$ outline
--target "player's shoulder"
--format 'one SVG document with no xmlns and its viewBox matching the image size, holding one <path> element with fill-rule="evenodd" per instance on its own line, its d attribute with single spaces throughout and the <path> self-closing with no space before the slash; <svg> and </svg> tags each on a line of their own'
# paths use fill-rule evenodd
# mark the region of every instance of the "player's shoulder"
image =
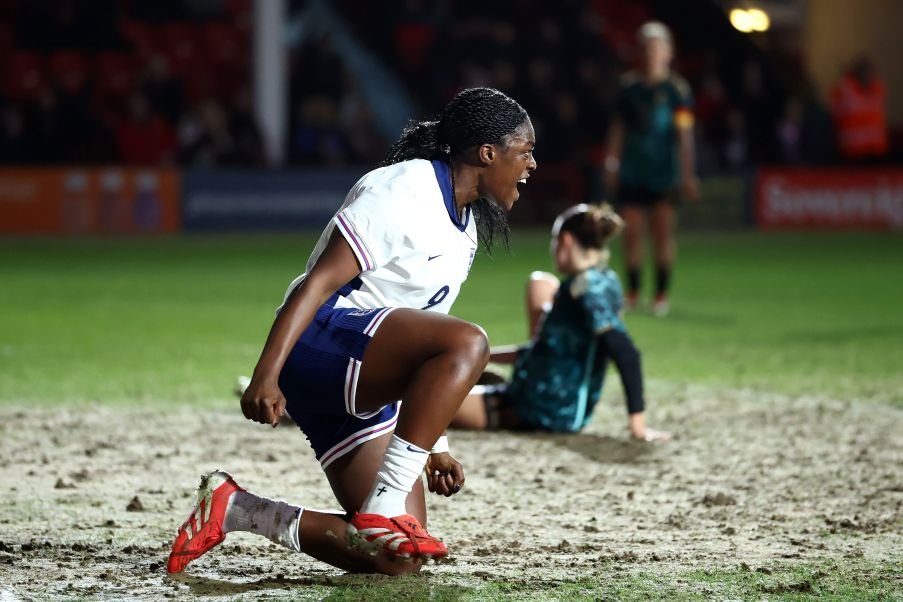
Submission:
<svg viewBox="0 0 903 602">
<path fill-rule="evenodd" d="M 616 272 L 607 266 L 588 269 L 574 276 L 570 287 L 571 293 L 574 297 L 577 297 L 589 294 L 592 295 L 604 294 L 610 290 L 620 290 L 620 282 Z"/>
<path fill-rule="evenodd" d="M 618 276 L 614 269 L 606 265 L 604 266 L 600 266 L 587 270 L 587 276 L 590 280 L 592 282 L 607 286 L 618 285 L 620 281 Z"/>
<path fill-rule="evenodd" d="M 417 200 L 424 192 L 434 188 L 435 177 L 430 161 L 415 159 L 377 168 L 367 173 L 353 186 L 348 198 L 348 203 L 361 207 L 376 204 L 391 203 L 394 207 L 405 206 L 413 210 L 420 205 Z"/>
<path fill-rule="evenodd" d="M 681 98 L 686 98 L 692 95 L 692 91 L 690 84 L 680 75 L 676 73 L 671 73 L 668 80 L 668 83 Z"/>
<path fill-rule="evenodd" d="M 433 170 L 430 162 L 422 159 L 413 159 L 377 168 L 365 174 L 358 182 L 357 187 L 368 188 L 391 187 L 406 187 L 415 190 L 432 176 Z"/>
</svg>

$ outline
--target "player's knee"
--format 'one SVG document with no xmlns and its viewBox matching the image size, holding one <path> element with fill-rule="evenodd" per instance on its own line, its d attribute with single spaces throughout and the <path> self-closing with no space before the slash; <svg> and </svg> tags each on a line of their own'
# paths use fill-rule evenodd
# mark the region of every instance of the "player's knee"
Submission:
<svg viewBox="0 0 903 602">
<path fill-rule="evenodd" d="M 465 359 L 479 374 L 488 363 L 490 354 L 490 347 L 487 333 L 483 328 L 475 324 L 468 324 L 462 326 L 457 334 L 455 342 L 455 351 Z"/>
</svg>

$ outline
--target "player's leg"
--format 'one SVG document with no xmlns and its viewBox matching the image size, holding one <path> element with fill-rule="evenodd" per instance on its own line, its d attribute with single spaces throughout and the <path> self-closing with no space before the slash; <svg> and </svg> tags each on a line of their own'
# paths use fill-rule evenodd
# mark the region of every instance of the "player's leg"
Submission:
<svg viewBox="0 0 903 602">
<path fill-rule="evenodd" d="M 449 426 L 452 428 L 466 430 L 493 431 L 508 427 L 502 420 L 503 405 L 502 400 L 506 384 L 500 383 L 492 385 L 476 385 L 462 403 L 458 411 Z"/>
<path fill-rule="evenodd" d="M 635 309 L 638 303 L 643 259 L 643 238 L 646 227 L 646 210 L 643 206 L 636 204 L 625 204 L 619 211 L 625 222 L 624 235 L 624 255 L 627 278 L 627 286 L 626 303 L 627 309 Z"/>
<path fill-rule="evenodd" d="M 302 428 L 311 439 L 322 463 L 326 454 L 347 445 L 360 447 L 329 463 L 326 474 L 346 512 L 361 510 L 347 523 L 340 517 L 245 493 L 226 473 L 216 472 L 201 485 L 199 502 L 188 521 L 181 527 L 168 562 L 169 572 L 181 572 L 187 564 L 221 542 L 231 529 L 255 532 L 298 552 L 303 550 L 347 570 L 396 573 L 417 569 L 390 561 L 390 556 L 442 557 L 447 551 L 443 543 L 425 532 L 419 521 L 426 519 L 422 485 L 419 481 L 431 447 L 445 429 L 488 361 L 489 349 L 484 331 L 470 323 L 432 312 L 402 309 L 335 317 L 337 329 L 323 354 L 310 345 L 321 344 L 326 332 L 306 332 L 289 357 L 279 381 Z M 319 411 L 334 419 L 328 400 L 338 399 L 341 414 L 392 414 L 362 433 L 358 428 L 324 447 L 313 443 L 325 432 L 334 433 L 328 423 L 324 429 L 306 421 L 303 400 L 308 398 L 324 400 Z M 356 440 L 395 425 L 395 400 L 405 401 L 395 429 L 397 435 L 385 435 L 359 445 Z M 356 349 L 365 348 L 360 361 L 341 358 L 336 366 L 329 358 L 340 352 L 342 340 Z M 341 367 L 341 382 L 336 382 L 337 365 Z M 332 383 L 324 389 L 317 380 Z"/>
<path fill-rule="evenodd" d="M 485 332 L 479 327 L 459 319 L 432 312 L 397 308 L 387 315 L 373 333 L 362 359 L 360 374 L 350 400 L 350 412 L 356 414 L 376 411 L 398 399 L 402 401 L 395 432 L 387 446 L 369 493 L 360 506 L 360 511 L 351 518 L 351 525 L 364 538 L 372 537 L 374 541 L 360 542 L 385 546 L 375 535 L 383 531 L 407 534 L 412 544 L 402 543 L 400 549 L 413 550 L 412 555 L 440 557 L 448 553 L 443 543 L 428 534 L 405 509 L 406 500 L 414 485 L 420 478 L 432 447 L 451 422 L 462 402 L 475 384 L 489 360 L 489 347 Z"/>
<path fill-rule="evenodd" d="M 551 273 L 539 271 L 535 271 L 530 274 L 525 293 L 525 301 L 529 328 L 528 337 L 532 338 L 537 333 L 544 315 L 549 310 L 560 285 L 558 278 Z"/>
<path fill-rule="evenodd" d="M 361 549 L 349 540 L 347 532 L 348 524 L 346 517 L 324 512 L 306 511 L 302 514 L 300 526 L 300 539 L 302 550 L 315 558 L 351 572 L 374 572 L 386 574 L 401 574 L 419 571 L 423 559 L 400 560 L 391 558 L 385 551 L 379 549 L 375 555 L 371 549 Z M 371 489 L 391 438 L 389 433 L 366 442 L 333 462 L 324 470 L 339 503 L 349 515 L 360 509 Z M 423 482 L 418 478 L 406 500 L 406 512 L 416 518 L 424 527 L 428 523 Z"/>
<path fill-rule="evenodd" d="M 395 434 L 415 446 L 428 451 L 445 430 L 461 404 L 479 378 L 489 359 L 489 347 L 485 332 L 477 326 L 456 318 L 433 312 L 398 308 L 386 317 L 375 334 L 365 353 L 354 401 L 356 412 L 375 411 L 400 398 L 402 402 Z"/>
<path fill-rule="evenodd" d="M 668 295 L 676 249 L 675 240 L 676 208 L 669 200 L 662 200 L 654 205 L 652 209 L 650 224 L 656 267 L 656 290 L 653 308 L 654 314 L 662 316 L 668 313 Z"/>
<path fill-rule="evenodd" d="M 294 551 L 305 553 L 346 571 L 362 573 L 402 574 L 419 571 L 423 558 L 398 559 L 390 557 L 385 550 L 359 547 L 348 535 L 347 515 L 360 507 L 383 457 L 390 435 L 386 434 L 364 443 L 332 462 L 326 472 L 336 496 L 346 513 L 318 511 L 259 496 L 240 487 L 227 473 L 216 471 L 202 478 L 197 506 L 180 530 L 166 568 L 172 573 L 180 572 L 192 561 L 225 539 L 227 533 L 235 531 L 251 532 L 266 537 L 275 543 Z M 422 483 L 417 481 L 408 497 L 407 512 L 426 524 L 426 510 Z"/>
<path fill-rule="evenodd" d="M 449 426 L 452 428 L 466 430 L 488 430 L 489 422 L 489 418 L 486 406 L 485 395 L 482 391 L 482 386 L 477 385 L 474 391 L 466 396 Z"/>
</svg>

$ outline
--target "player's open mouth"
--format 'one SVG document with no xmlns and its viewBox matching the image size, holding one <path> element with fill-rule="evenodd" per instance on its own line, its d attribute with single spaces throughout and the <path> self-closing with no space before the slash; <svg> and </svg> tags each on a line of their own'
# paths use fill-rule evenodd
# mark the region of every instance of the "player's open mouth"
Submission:
<svg viewBox="0 0 903 602">
<path fill-rule="evenodd" d="M 517 181 L 519 182 L 517 183 L 522 184 L 526 184 L 527 180 L 528 179 L 524 178 Z"/>
</svg>

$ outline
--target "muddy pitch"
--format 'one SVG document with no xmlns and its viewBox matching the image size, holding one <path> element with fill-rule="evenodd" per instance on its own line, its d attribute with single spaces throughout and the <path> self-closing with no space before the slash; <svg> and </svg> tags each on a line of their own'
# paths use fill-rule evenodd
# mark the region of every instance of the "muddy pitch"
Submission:
<svg viewBox="0 0 903 602">
<path fill-rule="evenodd" d="M 889 406 L 770 396 L 750 392 L 689 390 L 660 384 L 653 388 L 660 402 L 649 417 L 652 425 L 674 431 L 678 437 L 668 444 L 652 445 L 627 442 L 622 407 L 615 396 L 606 397 L 591 427 L 579 436 L 451 433 L 452 451 L 468 469 L 465 489 L 453 498 L 430 497 L 430 529 L 450 544 L 450 560 L 424 569 L 424 578 L 448 586 L 502 579 L 543 586 L 585 576 L 652 570 L 664 576 L 689 570 L 746 567 L 751 570 L 834 559 L 899 560 L 903 523 L 903 410 Z M 222 411 L 2 408 L 0 421 L 0 600 L 70 598 L 186 599 L 242 595 L 243 599 L 305 595 L 343 582 L 342 572 L 303 555 L 293 554 L 252 535 L 235 534 L 176 579 L 165 575 L 165 559 L 175 529 L 188 513 L 200 474 L 218 466 L 229 470 L 245 488 L 313 508 L 337 507 L 305 438 L 293 427 L 267 428 L 244 421 L 234 404 L 224 402 Z"/>
</svg>

